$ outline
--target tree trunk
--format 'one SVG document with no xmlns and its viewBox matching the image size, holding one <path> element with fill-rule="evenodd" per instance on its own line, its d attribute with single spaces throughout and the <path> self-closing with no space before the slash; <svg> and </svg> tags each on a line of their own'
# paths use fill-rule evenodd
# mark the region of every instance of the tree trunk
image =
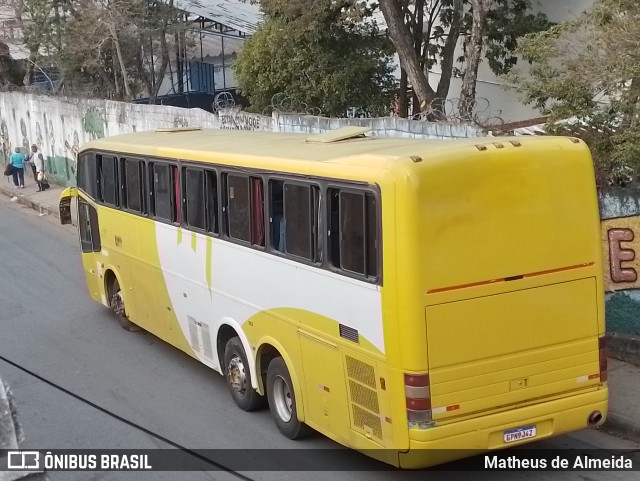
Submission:
<svg viewBox="0 0 640 481">
<path fill-rule="evenodd" d="M 400 83 L 399 87 L 398 108 L 398 116 L 404 118 L 408 117 L 408 103 L 407 92 L 408 86 L 407 75 L 405 71 L 401 69 Z"/>
<path fill-rule="evenodd" d="M 447 97 L 449 92 L 455 58 L 455 50 L 459 39 L 464 17 L 464 0 L 453 0 L 453 6 L 454 10 L 449 31 L 442 51 L 441 70 L 441 74 L 436 93 L 437 98 L 443 100 Z"/>
<path fill-rule="evenodd" d="M 113 54 L 113 47 L 111 50 L 111 55 L 113 67 L 113 82 L 115 90 L 116 99 L 121 100 L 121 90 L 120 81 L 118 77 L 118 71 L 119 71 L 117 59 Z M 113 39 L 112 42 L 113 44 Z"/>
<path fill-rule="evenodd" d="M 154 90 L 152 96 L 155 104 L 156 97 L 157 97 L 167 70 L 170 60 L 169 48 L 166 39 L 166 31 L 164 27 L 160 34 L 161 57 L 162 59 L 161 64 L 156 77 L 154 79 Z"/>
<path fill-rule="evenodd" d="M 477 73 L 481 58 L 483 43 L 483 37 L 486 24 L 487 13 L 492 9 L 496 0 L 470 0 L 472 7 L 472 23 L 470 35 L 465 54 L 466 61 L 466 65 L 458 108 L 460 117 L 466 120 L 472 120 L 472 112 L 476 94 Z"/>
<path fill-rule="evenodd" d="M 391 40 L 398 54 L 401 68 L 405 71 L 410 82 L 419 101 L 419 110 L 423 111 L 429 106 L 435 97 L 435 93 L 429 84 L 426 76 L 420 64 L 420 60 L 415 50 L 414 39 L 411 34 L 404 21 L 402 9 L 398 2 L 394 0 L 380 0 L 380 8 L 384 16 L 388 29 Z"/>
<path fill-rule="evenodd" d="M 109 28 L 115 45 L 119 66 L 121 71 L 125 94 L 127 100 L 132 100 L 132 94 L 129 85 L 128 77 L 125 64 L 123 58 L 119 41 L 115 27 L 113 24 L 109 24 Z"/>
</svg>

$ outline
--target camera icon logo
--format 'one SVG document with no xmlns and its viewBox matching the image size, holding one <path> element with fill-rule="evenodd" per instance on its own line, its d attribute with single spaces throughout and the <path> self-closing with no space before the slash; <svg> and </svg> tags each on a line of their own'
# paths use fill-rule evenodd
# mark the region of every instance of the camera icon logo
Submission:
<svg viewBox="0 0 640 481">
<path fill-rule="evenodd" d="M 40 451 L 8 451 L 8 455 L 7 466 L 9 470 L 36 470 L 40 469 Z"/>
</svg>

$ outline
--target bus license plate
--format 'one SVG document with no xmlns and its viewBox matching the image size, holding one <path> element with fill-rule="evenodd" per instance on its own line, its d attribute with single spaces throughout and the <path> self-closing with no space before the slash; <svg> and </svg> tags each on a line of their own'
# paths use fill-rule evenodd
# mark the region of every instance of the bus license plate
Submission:
<svg viewBox="0 0 640 481">
<path fill-rule="evenodd" d="M 534 425 L 528 426 L 520 427 L 504 431 L 504 442 L 507 443 L 513 442 L 529 438 L 534 438 L 536 435 L 536 426 Z"/>
</svg>

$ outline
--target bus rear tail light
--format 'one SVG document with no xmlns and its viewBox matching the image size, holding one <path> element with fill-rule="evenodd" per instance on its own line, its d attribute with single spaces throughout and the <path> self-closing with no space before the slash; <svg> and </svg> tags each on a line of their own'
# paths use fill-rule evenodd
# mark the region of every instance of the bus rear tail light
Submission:
<svg viewBox="0 0 640 481">
<path fill-rule="evenodd" d="M 607 360 L 608 354 L 606 344 L 606 337 L 600 337 L 598 341 L 599 349 L 599 366 L 600 382 L 606 382 L 608 377 L 607 372 Z"/>
<path fill-rule="evenodd" d="M 428 374 L 404 374 L 405 386 L 405 393 L 408 425 L 409 429 L 427 429 L 433 425 L 429 378 Z"/>
</svg>

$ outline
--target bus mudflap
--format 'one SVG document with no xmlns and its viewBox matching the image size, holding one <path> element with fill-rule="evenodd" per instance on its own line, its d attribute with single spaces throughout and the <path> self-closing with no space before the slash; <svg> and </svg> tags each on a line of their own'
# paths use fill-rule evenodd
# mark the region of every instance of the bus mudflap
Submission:
<svg viewBox="0 0 640 481">
<path fill-rule="evenodd" d="M 77 188 L 71 187 L 64 190 L 60 196 L 59 205 L 59 214 L 60 222 L 64 225 L 72 223 L 71 202 L 72 199 L 77 197 L 78 193 Z"/>
</svg>

